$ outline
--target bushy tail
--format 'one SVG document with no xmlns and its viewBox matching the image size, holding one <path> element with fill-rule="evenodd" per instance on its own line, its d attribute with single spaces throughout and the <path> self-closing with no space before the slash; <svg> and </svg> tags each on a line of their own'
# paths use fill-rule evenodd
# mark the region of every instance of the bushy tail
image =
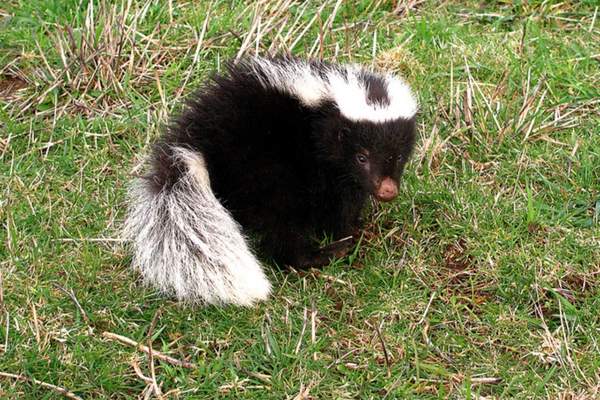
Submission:
<svg viewBox="0 0 600 400">
<path fill-rule="evenodd" d="M 163 292 L 187 303 L 218 304 L 230 303 L 247 306 L 267 298 L 270 292 L 270 284 L 257 260 L 248 247 L 239 226 L 214 195 L 211 189 L 207 170 L 201 154 L 179 147 L 172 147 L 173 155 L 187 168 L 172 188 L 156 192 L 147 179 L 136 179 L 129 192 L 130 202 L 128 214 L 124 227 L 124 238 L 131 242 L 133 249 L 133 266 L 140 270 L 144 280 Z"/>
</svg>

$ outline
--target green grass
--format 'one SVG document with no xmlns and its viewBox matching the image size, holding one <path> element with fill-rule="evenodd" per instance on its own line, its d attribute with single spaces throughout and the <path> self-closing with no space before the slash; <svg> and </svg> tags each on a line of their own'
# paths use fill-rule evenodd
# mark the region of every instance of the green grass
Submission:
<svg viewBox="0 0 600 400">
<path fill-rule="evenodd" d="M 104 331 L 122 335 L 194 364 L 190 370 L 154 359 L 155 378 L 166 398 L 315 398 L 535 398 L 592 399 L 600 396 L 600 45 L 597 1 L 413 1 L 301 2 L 292 1 L 240 2 L 139 2 L 125 3 L 11 0 L 0 3 L 0 217 L 0 370 L 67 388 L 82 398 L 135 398 L 153 390 L 133 370 L 136 362 L 144 376 L 152 376 L 146 354 L 105 338 Z M 185 308 L 141 286 L 120 243 L 112 241 L 123 218 L 125 186 L 142 161 L 145 146 L 159 135 L 161 128 L 183 99 L 225 60 L 238 54 L 291 49 L 295 54 L 362 63 L 404 74 L 420 97 L 419 143 L 396 202 L 372 207 L 367 228 L 356 254 L 318 271 L 300 275 L 267 268 L 275 289 L 271 300 L 254 308 Z M 50 399 L 61 395 L 41 385 L 0 376 L 0 398 Z"/>
</svg>

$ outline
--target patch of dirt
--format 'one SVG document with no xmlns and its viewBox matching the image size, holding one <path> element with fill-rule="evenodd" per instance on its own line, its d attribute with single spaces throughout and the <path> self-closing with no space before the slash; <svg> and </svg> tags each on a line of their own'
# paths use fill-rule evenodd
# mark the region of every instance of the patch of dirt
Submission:
<svg viewBox="0 0 600 400">
<path fill-rule="evenodd" d="M 593 293 L 600 280 L 600 268 L 599 270 L 588 273 L 571 272 L 560 279 L 559 286 L 563 289 L 569 290 L 575 294 L 583 295 L 585 296 Z M 574 296 L 578 298 L 579 296 Z"/>
<path fill-rule="evenodd" d="M 574 273 L 565 276 L 562 281 L 566 287 L 570 290 L 578 292 L 585 292 L 590 289 L 590 283 L 586 278 L 586 276 Z"/>
<path fill-rule="evenodd" d="M 443 254 L 444 262 L 444 266 L 449 269 L 456 272 L 466 271 L 472 269 L 472 257 L 468 254 L 466 241 L 462 238 L 457 241 L 447 246 Z"/>
<path fill-rule="evenodd" d="M 547 244 L 548 240 L 547 234 L 549 229 L 537 223 L 533 222 L 528 224 L 527 228 L 529 235 L 531 235 L 534 240 L 541 245 Z"/>
<path fill-rule="evenodd" d="M 0 100 L 8 101 L 14 99 L 18 91 L 28 86 L 26 81 L 18 77 L 9 75 L 3 75 L 0 79 Z"/>
<path fill-rule="evenodd" d="M 477 267 L 472 255 L 470 255 L 466 241 L 462 237 L 446 247 L 442 254 L 443 261 L 442 266 L 436 273 L 437 280 L 434 285 L 439 291 L 440 300 L 444 302 L 449 302 L 451 297 L 459 295 L 460 300 L 476 314 L 480 306 L 493 300 L 492 282 L 481 276 L 477 276 Z"/>
</svg>

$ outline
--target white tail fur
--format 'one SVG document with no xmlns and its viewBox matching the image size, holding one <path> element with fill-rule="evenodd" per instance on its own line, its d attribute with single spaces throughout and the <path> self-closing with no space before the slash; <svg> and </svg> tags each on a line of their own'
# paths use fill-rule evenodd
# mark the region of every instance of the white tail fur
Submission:
<svg viewBox="0 0 600 400">
<path fill-rule="evenodd" d="M 211 189 L 208 174 L 202 156 L 196 152 L 176 146 L 173 154 L 188 167 L 186 171 L 171 189 L 155 193 L 145 179 L 134 180 L 129 193 L 130 201 L 129 211 L 124 227 L 124 237 L 133 243 L 133 266 L 140 271 L 145 281 L 159 289 L 163 293 L 174 296 L 181 301 L 194 304 L 233 304 L 249 306 L 268 297 L 271 286 L 260 265 L 246 243 L 239 226 L 214 195 Z"/>
</svg>

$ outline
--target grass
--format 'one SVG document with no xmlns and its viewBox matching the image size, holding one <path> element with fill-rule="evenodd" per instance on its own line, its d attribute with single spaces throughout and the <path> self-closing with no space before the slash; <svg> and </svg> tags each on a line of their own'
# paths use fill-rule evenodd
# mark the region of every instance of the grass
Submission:
<svg viewBox="0 0 600 400">
<path fill-rule="evenodd" d="M 279 398 L 298 399 L 335 398 L 512 398 L 591 399 L 600 397 L 600 161 L 600 24 L 596 1 L 308 1 L 114 2 L 8 0 L 0 4 L 0 218 L 0 373 L 0 398 L 54 399 L 62 395 L 42 382 L 65 388 L 82 398 L 148 398 L 161 391 L 163 398 Z M 183 99 L 225 60 L 245 54 L 287 50 L 305 56 L 362 63 L 404 74 L 420 98 L 419 145 L 405 178 L 399 199 L 389 205 L 374 205 L 357 253 L 322 270 L 300 275 L 267 268 L 276 289 L 270 301 L 252 309 L 183 307 L 141 286 L 115 233 L 123 216 L 124 187 L 139 168 L 145 149 Z M 193 365 L 193 369 L 176 366 L 111 339 L 110 334 L 121 335 Z"/>
</svg>

